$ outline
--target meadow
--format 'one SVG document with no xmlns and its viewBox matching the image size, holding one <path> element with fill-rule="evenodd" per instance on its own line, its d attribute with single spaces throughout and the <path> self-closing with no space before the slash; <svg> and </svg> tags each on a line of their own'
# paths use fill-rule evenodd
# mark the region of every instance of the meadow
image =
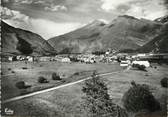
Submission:
<svg viewBox="0 0 168 117">
<path fill-rule="evenodd" d="M 8 107 L 13 110 L 15 111 L 15 113 L 16 117 L 22 117 L 26 115 L 28 116 L 26 117 L 34 117 L 32 116 L 39 117 L 86 117 L 88 113 L 84 110 L 82 106 L 85 95 L 81 90 L 84 85 L 84 82 L 73 85 L 69 86 L 52 91 L 24 99 L 13 102 L 8 103 L 3 105 L 3 107 Z M 121 71 L 118 73 L 114 73 L 113 75 L 109 75 L 101 77 L 107 86 L 108 88 L 108 92 L 114 103 L 120 105 L 122 108 L 122 97 L 124 94 L 131 86 L 130 82 L 133 80 L 137 83 L 140 84 L 145 84 L 149 85 L 150 89 L 150 90 L 158 101 L 159 101 L 162 106 L 162 111 L 158 111 L 158 112 L 138 115 L 135 117 L 166 117 L 166 113 L 165 115 L 166 109 L 167 89 L 161 87 L 160 82 L 160 80 L 168 75 L 167 69 L 168 67 L 167 65 L 153 65 L 158 67 L 147 68 L 147 72 L 143 71 L 140 71 L 131 69 L 125 72 Z M 113 69 L 114 70 L 115 69 L 116 71 L 116 66 L 112 65 L 107 65 L 106 68 L 108 68 L 109 72 Z M 105 67 L 101 65 L 100 66 L 100 67 L 96 69 L 101 71 L 98 72 L 104 72 Z M 83 65 L 86 66 L 92 70 L 93 66 L 97 66 L 95 65 Z M 72 73 L 74 72 L 70 73 L 68 74 L 74 74 Z M 72 65 L 68 65 L 69 67 Z M 119 69 L 121 70 L 120 66 Z M 80 64 L 75 64 L 78 65 Z"/>
<path fill-rule="evenodd" d="M 6 62 L 2 63 L 2 80 L 3 84 L 2 85 L 2 94 L 3 92 L 2 100 L 6 99 L 21 95 L 27 94 L 33 92 L 57 86 L 75 81 L 85 78 L 91 75 L 95 70 L 99 73 L 105 73 L 124 70 L 119 66 L 119 64 L 118 63 L 108 64 L 99 63 L 93 64 L 75 63 L 71 63 L 51 62 L 41 62 L 35 63 L 27 62 L 29 63 L 21 62 L 11 62 L 9 63 Z M 20 81 L 24 81 L 26 84 L 31 86 L 30 88 L 24 89 L 18 89 L 15 85 L 15 84 Z M 53 72 L 58 73 L 62 80 L 52 80 L 52 73 L 55 73 Z M 48 83 L 39 83 L 37 79 L 41 76 L 45 78 L 50 82 Z"/>
</svg>

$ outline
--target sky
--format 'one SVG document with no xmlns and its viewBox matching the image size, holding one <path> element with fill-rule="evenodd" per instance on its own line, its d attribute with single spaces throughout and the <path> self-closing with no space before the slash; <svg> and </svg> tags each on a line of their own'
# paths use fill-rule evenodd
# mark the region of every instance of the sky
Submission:
<svg viewBox="0 0 168 117">
<path fill-rule="evenodd" d="M 25 29 L 36 33 L 42 36 L 46 40 L 53 37 L 64 34 L 79 28 L 95 20 L 100 20 L 108 23 L 120 15 L 128 15 L 133 16 L 137 18 L 143 18 L 151 20 L 164 16 L 167 12 L 166 7 L 163 0 L 2 0 L 1 5 L 2 3 L 1 10 L 1 16 L 4 21 L 9 24 L 15 27 Z"/>
</svg>

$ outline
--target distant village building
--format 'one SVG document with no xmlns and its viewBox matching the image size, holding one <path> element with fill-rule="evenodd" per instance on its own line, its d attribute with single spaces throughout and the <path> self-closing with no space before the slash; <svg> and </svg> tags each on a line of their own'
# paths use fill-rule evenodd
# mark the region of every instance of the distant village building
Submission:
<svg viewBox="0 0 168 117">
<path fill-rule="evenodd" d="M 131 64 L 130 60 L 124 60 L 120 62 L 120 66 L 122 67 L 126 67 L 130 65 L 131 65 Z"/>
<path fill-rule="evenodd" d="M 133 61 L 132 64 L 136 64 L 143 65 L 146 67 L 150 67 L 150 63 L 147 61 Z"/>
<path fill-rule="evenodd" d="M 45 57 L 39 57 L 39 61 L 41 61 L 46 62 L 51 60 L 51 57 L 43 56 Z"/>
<path fill-rule="evenodd" d="M 111 53 L 108 51 L 104 54 L 109 55 Z"/>
<path fill-rule="evenodd" d="M 11 56 L 9 56 L 8 59 L 10 62 L 13 61 L 13 57 Z"/>
<path fill-rule="evenodd" d="M 142 57 L 146 56 L 146 54 L 137 54 L 138 57 Z"/>
<path fill-rule="evenodd" d="M 21 56 L 16 56 L 16 60 L 20 60 Z"/>
<path fill-rule="evenodd" d="M 71 63 L 70 58 L 62 58 L 61 62 L 70 63 L 70 61 Z"/>
<path fill-rule="evenodd" d="M 28 56 L 26 57 L 29 62 L 33 62 L 33 57 L 32 56 Z"/>
</svg>

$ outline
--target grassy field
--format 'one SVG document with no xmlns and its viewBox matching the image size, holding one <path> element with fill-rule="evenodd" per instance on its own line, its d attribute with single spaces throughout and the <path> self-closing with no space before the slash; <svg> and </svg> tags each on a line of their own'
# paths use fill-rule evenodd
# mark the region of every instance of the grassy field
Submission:
<svg viewBox="0 0 168 117">
<path fill-rule="evenodd" d="M 14 110 L 15 114 L 18 117 L 25 117 L 25 115 L 27 115 L 26 117 L 86 117 L 86 113 L 84 109 L 82 108 L 81 104 L 83 103 L 83 99 L 84 95 L 81 90 L 84 83 L 81 83 L 66 87 L 53 91 L 34 96 L 29 98 L 10 103 L 3 105 L 3 109 L 4 107 L 8 107 L 13 110 Z M 110 96 L 113 100 L 113 102 L 121 106 L 122 106 L 122 97 L 124 93 L 128 90 L 130 86 L 130 82 L 133 80 L 138 83 L 141 84 L 146 84 L 150 86 L 150 89 L 155 97 L 162 105 L 163 110 L 167 108 L 165 106 L 166 102 L 166 98 L 167 98 L 166 94 L 167 89 L 161 87 L 160 82 L 160 81 L 163 77 L 167 77 L 168 73 L 168 66 L 164 65 L 160 66 L 157 66 L 157 69 L 153 68 L 148 68 L 147 70 L 148 72 L 134 70 L 130 70 L 125 72 L 115 73 L 115 74 L 102 77 L 102 78 L 107 85 L 108 89 L 108 92 Z M 161 112 L 153 113 L 148 113 L 148 115 L 140 115 L 136 117 L 166 117 L 165 113 L 162 110 Z"/>
<path fill-rule="evenodd" d="M 118 71 L 122 70 L 118 63 L 112 64 L 101 64 L 103 63 L 95 64 L 90 64 L 72 63 L 68 63 L 50 62 L 30 63 L 25 64 L 25 62 L 13 62 L 9 63 L 5 62 L 7 63 L 2 63 L 2 75 L 3 73 L 2 80 L 3 84 L 2 85 L 2 95 L 3 93 L 2 100 L 7 99 L 12 97 L 21 95 L 36 91 L 37 91 L 48 88 L 75 81 L 85 78 L 91 75 L 95 69 L 98 73 L 104 73 L 109 72 Z M 26 89 L 20 89 L 16 88 L 15 84 L 20 81 L 23 81 L 27 83 L 25 84 L 31 85 L 31 87 Z M 52 80 L 52 73 L 55 72 L 59 74 L 63 80 L 62 81 L 58 81 Z M 38 83 L 38 76 L 42 76 L 46 78 L 49 82 L 50 83 Z"/>
</svg>

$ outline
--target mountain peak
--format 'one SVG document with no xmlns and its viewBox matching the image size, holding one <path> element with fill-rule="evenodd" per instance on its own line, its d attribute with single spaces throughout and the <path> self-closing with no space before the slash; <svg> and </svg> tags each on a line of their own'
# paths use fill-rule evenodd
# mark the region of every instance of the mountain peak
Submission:
<svg viewBox="0 0 168 117">
<path fill-rule="evenodd" d="M 126 15 L 121 15 L 119 16 L 118 17 L 118 18 L 122 18 L 131 19 L 137 20 L 138 19 L 132 16 Z"/>
<path fill-rule="evenodd" d="M 99 26 L 105 26 L 106 24 L 106 23 L 100 20 L 95 20 L 93 21 L 86 26 L 92 27 Z"/>
<path fill-rule="evenodd" d="M 154 21 L 163 23 L 167 23 L 168 21 L 168 15 L 161 17 L 154 20 Z"/>
</svg>

